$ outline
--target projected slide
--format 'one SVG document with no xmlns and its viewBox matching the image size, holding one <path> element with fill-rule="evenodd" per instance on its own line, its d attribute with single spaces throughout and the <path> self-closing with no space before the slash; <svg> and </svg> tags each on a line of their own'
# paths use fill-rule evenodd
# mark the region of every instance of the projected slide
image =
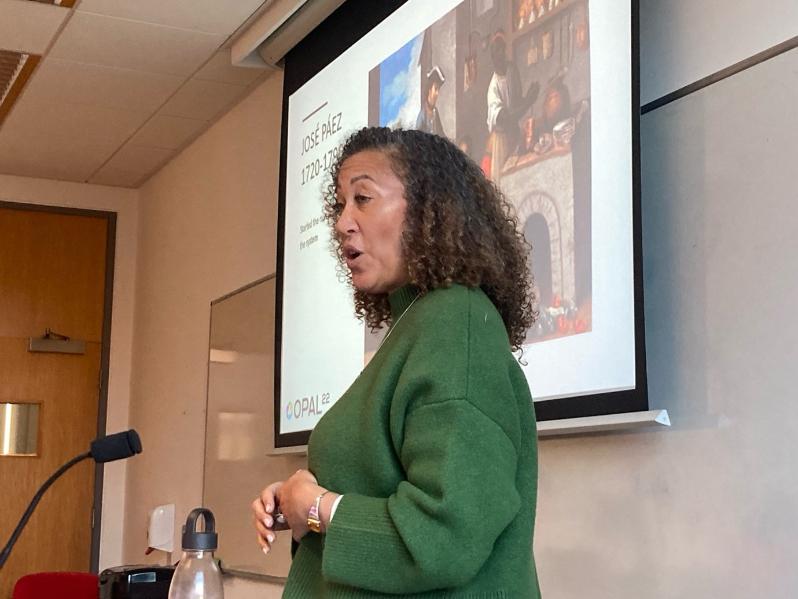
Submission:
<svg viewBox="0 0 798 599">
<path fill-rule="evenodd" d="M 280 433 L 308 431 L 357 376 L 379 342 L 353 315 L 351 291 L 339 277 L 330 249 L 330 230 L 322 218 L 321 187 L 329 183 L 328 171 L 348 134 L 365 125 L 417 128 L 450 138 L 481 167 L 514 205 L 520 227 L 533 249 L 529 261 L 535 280 L 540 318 L 525 338 L 524 369 L 536 401 L 634 388 L 635 384 L 633 253 L 630 5 L 609 0 L 411 0 L 289 97 L 286 177 L 280 408 Z"/>
</svg>

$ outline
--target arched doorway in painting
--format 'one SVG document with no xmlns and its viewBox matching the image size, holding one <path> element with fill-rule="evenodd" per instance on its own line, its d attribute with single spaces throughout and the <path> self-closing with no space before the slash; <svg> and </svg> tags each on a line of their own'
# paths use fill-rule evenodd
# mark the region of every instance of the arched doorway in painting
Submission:
<svg viewBox="0 0 798 599">
<path fill-rule="evenodd" d="M 532 258 L 529 264 L 534 280 L 538 296 L 537 299 L 540 306 L 550 306 L 552 298 L 551 241 L 548 225 L 543 215 L 539 213 L 534 213 L 528 217 L 525 223 L 523 232 L 526 239 L 532 247 Z"/>
</svg>

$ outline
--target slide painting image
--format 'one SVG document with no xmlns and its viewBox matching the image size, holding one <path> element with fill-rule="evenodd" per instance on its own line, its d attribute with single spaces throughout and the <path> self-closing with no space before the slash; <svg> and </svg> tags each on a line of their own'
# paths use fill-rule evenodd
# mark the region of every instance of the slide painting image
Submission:
<svg viewBox="0 0 798 599">
<path fill-rule="evenodd" d="M 497 184 L 515 209 L 521 230 L 532 247 L 530 266 L 534 276 L 540 319 L 527 335 L 527 345 L 591 331 L 592 316 L 590 56 L 588 0 L 465 0 L 369 71 L 369 125 L 412 127 L 452 139 Z M 366 333 L 366 353 L 371 354 L 379 340 Z"/>
</svg>

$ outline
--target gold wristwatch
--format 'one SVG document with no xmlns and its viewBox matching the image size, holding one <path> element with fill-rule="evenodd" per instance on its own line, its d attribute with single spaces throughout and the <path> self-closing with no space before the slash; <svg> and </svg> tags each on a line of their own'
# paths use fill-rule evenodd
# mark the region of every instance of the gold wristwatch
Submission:
<svg viewBox="0 0 798 599">
<path fill-rule="evenodd" d="M 308 528 L 315 533 L 321 533 L 321 527 L 322 523 L 320 513 L 320 507 L 321 499 L 330 491 L 325 491 L 317 496 L 314 503 L 311 507 L 308 514 L 307 521 Z"/>
</svg>

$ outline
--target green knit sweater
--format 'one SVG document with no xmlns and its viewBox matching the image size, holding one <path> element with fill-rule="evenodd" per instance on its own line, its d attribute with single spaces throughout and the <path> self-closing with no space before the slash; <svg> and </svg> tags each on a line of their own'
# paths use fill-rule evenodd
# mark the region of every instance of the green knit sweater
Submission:
<svg viewBox="0 0 798 599">
<path fill-rule="evenodd" d="M 309 467 L 322 486 L 344 495 L 325 536 L 311 533 L 302 539 L 293 561 L 283 597 L 293 599 L 383 597 L 387 594 L 429 598 L 535 599 L 540 596 L 532 551 L 537 482 L 536 430 L 532 400 L 525 377 L 511 352 L 501 317 L 483 291 L 457 286 L 428 293 L 409 306 L 417 293 L 409 286 L 390 295 L 394 329 L 351 387 L 318 423 L 309 441 Z"/>
</svg>

